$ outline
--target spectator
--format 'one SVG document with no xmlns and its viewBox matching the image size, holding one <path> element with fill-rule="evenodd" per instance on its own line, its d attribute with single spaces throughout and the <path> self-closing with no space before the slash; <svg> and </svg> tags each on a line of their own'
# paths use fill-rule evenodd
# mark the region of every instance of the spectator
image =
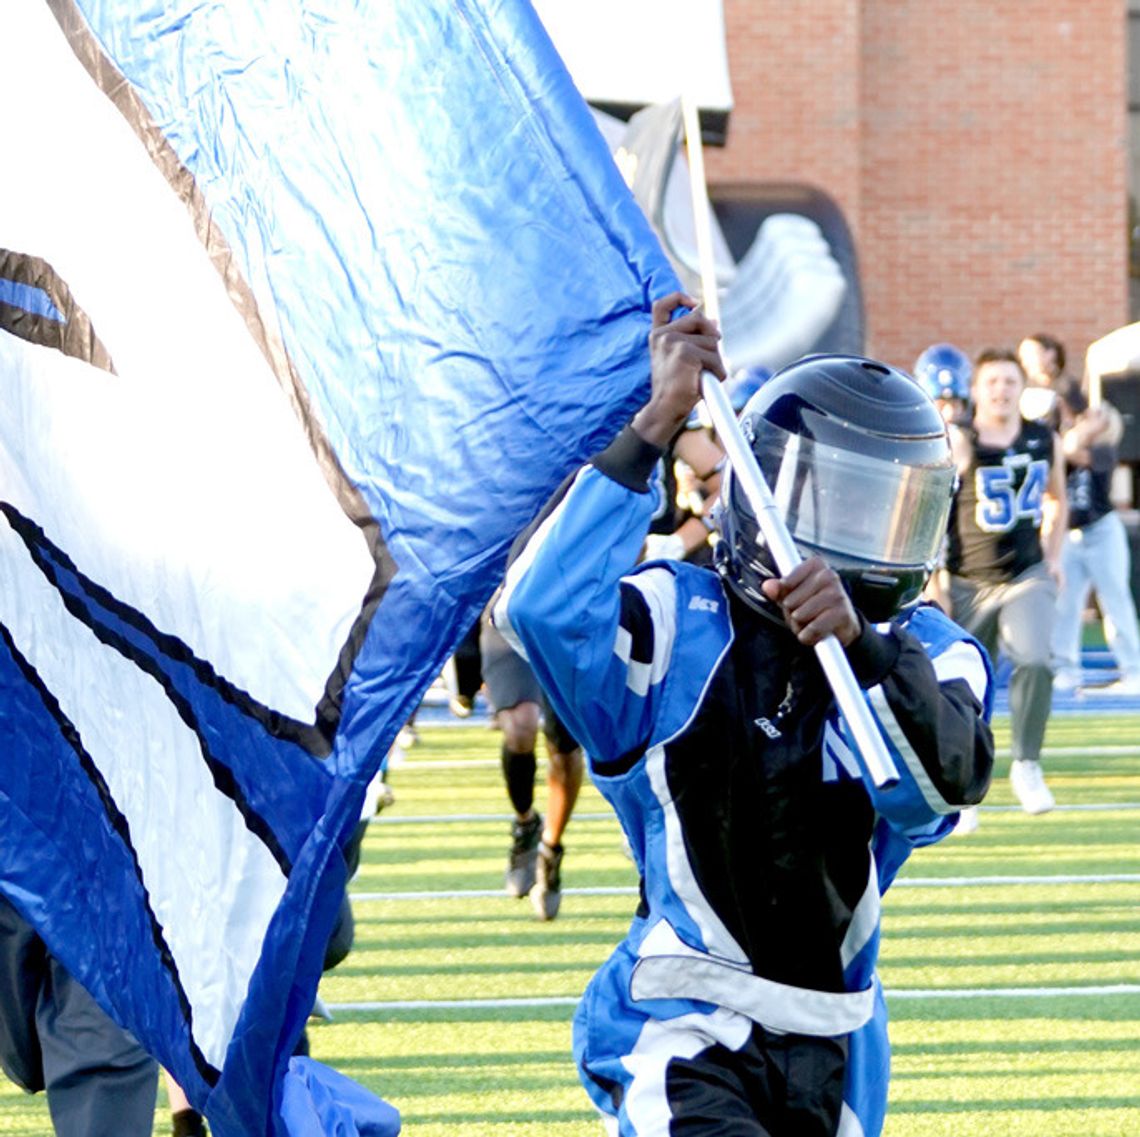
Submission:
<svg viewBox="0 0 1140 1137">
<path fill-rule="evenodd" d="M 1076 384 L 1066 374 L 1066 354 L 1063 344 L 1053 336 L 1040 332 L 1024 338 L 1017 347 L 1017 356 L 1026 377 L 1026 384 L 1021 397 L 1021 414 L 1029 421 L 1043 421 L 1055 431 L 1060 429 L 1061 413 L 1059 397 Z"/>
</svg>

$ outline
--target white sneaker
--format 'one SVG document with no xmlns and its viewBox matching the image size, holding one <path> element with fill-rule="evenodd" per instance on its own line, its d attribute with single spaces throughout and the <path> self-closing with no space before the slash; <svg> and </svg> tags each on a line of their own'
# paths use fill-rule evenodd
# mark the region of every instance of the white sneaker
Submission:
<svg viewBox="0 0 1140 1137">
<path fill-rule="evenodd" d="M 979 826 L 979 815 L 977 806 L 967 806 L 960 810 L 958 820 L 952 832 L 956 835 L 966 836 L 975 832 Z"/>
<path fill-rule="evenodd" d="M 309 1019 L 318 1019 L 326 1021 L 333 1021 L 333 1015 L 319 995 L 314 997 L 313 1005 L 309 1015 Z"/>
<path fill-rule="evenodd" d="M 1011 764 L 1010 775 L 1011 786 L 1026 813 L 1033 815 L 1047 812 L 1055 807 L 1055 799 L 1045 782 L 1040 762 L 1033 760 L 1016 760 Z"/>
<path fill-rule="evenodd" d="M 1062 669 L 1055 673 L 1053 681 L 1053 690 L 1057 693 L 1076 693 L 1082 686 L 1082 673 L 1077 670 Z"/>
</svg>

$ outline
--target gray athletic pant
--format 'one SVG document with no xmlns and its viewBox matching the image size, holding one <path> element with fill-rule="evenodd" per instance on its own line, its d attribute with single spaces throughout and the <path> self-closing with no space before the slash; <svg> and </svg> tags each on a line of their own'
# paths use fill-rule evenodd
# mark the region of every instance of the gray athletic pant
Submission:
<svg viewBox="0 0 1140 1137">
<path fill-rule="evenodd" d="M 1056 583 L 1043 563 L 1035 565 L 1010 582 L 986 583 L 955 576 L 950 577 L 951 618 L 981 642 L 996 665 L 999 651 L 1009 659 L 1013 667 L 1009 688 L 1011 728 L 1011 750 L 1013 759 L 1039 760 L 1052 700 L 1051 636 L 1057 595 Z"/>
<path fill-rule="evenodd" d="M 46 1089 L 49 1110 L 57 1137 L 149 1137 L 153 1131 L 159 1068 L 129 1033 L 113 1022 L 79 983 L 47 952 L 44 943 L 13 907 L 0 896 L 0 1064 L 13 1080 L 30 1092 Z"/>
</svg>

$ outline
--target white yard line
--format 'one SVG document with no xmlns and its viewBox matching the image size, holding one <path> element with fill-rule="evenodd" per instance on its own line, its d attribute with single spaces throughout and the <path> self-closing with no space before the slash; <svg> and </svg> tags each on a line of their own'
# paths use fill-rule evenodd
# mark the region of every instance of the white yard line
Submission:
<svg viewBox="0 0 1140 1137">
<path fill-rule="evenodd" d="M 373 817 L 370 821 L 386 825 L 397 824 L 429 824 L 436 825 L 458 822 L 508 824 L 513 818 L 513 814 L 501 813 L 490 814 L 485 813 L 418 815 L 394 816 L 386 811 Z M 1105 812 L 1126 812 L 1140 810 L 1140 802 L 1110 802 L 1104 803 L 1061 804 L 1055 806 L 1053 812 L 1060 813 Z M 616 821 L 615 815 L 610 812 L 574 812 L 575 822 L 593 822 Z M 1020 805 L 980 806 L 982 813 L 1021 813 Z"/>
<path fill-rule="evenodd" d="M 996 998 L 1077 998 L 1140 995 L 1140 984 L 1116 984 L 1097 986 L 918 989 L 898 989 L 885 991 L 888 1003 L 895 1001 Z M 469 1010 L 482 1010 L 514 1008 L 576 1007 L 579 997 L 558 996 L 554 997 L 465 999 L 451 1000 L 402 1000 L 332 1003 L 324 1004 L 331 1013 L 376 1013 L 396 1011 Z"/>
<path fill-rule="evenodd" d="M 1082 812 L 1127 811 L 1140 810 L 1140 802 L 1109 802 L 1100 803 L 1057 804 L 1051 812 L 1069 812 L 1073 813 Z M 991 806 L 983 805 L 978 808 L 983 812 L 990 813 L 1023 813 L 1021 805 L 1009 804 Z"/>
<path fill-rule="evenodd" d="M 579 1001 L 579 997 L 538 997 L 534 998 L 518 998 L 454 1000 L 403 1000 L 337 1003 L 327 1002 L 323 1005 L 331 1013 L 343 1012 L 348 1013 L 414 1010 L 473 1010 L 511 1008 L 575 1007 Z"/>
<path fill-rule="evenodd" d="M 430 759 L 416 760 L 406 759 L 390 765 L 390 770 L 397 770 L 401 772 L 417 770 L 442 770 L 472 768 L 497 768 L 501 766 L 501 760 L 497 758 L 489 759 L 478 758 L 474 759 Z M 538 764 L 542 766 L 545 762 L 541 759 Z"/>
<path fill-rule="evenodd" d="M 1135 755 L 1140 753 L 1140 744 L 1106 744 L 1098 746 L 1066 746 L 1046 747 L 1042 749 L 1041 755 L 1044 760 L 1050 757 L 1101 756 L 1126 755 Z M 1000 757 L 1010 757 L 1011 752 L 1007 747 L 995 752 Z"/>
<path fill-rule="evenodd" d="M 984 887 L 1017 885 L 1044 886 L 1117 883 L 1140 884 L 1140 873 L 1112 873 L 1106 874 L 1012 875 L 969 877 L 904 877 L 894 881 L 892 888 Z M 350 891 L 350 897 L 354 902 L 470 899 L 493 898 L 512 900 L 502 889 L 472 889 L 464 890 L 387 891 L 381 892 Z M 572 888 L 563 889 L 563 896 L 614 896 L 637 895 L 637 886 L 609 886 Z"/>
</svg>

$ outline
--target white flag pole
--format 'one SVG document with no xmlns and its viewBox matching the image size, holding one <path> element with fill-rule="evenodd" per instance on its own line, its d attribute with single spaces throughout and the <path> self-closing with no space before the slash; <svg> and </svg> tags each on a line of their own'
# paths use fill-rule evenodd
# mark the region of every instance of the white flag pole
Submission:
<svg viewBox="0 0 1140 1137">
<path fill-rule="evenodd" d="M 702 374 L 702 396 L 712 422 L 743 491 L 758 520 L 759 526 L 781 576 L 785 576 L 802 560 L 748 443 L 744 438 L 728 398 L 716 377 L 707 371 Z M 866 768 L 876 786 L 884 789 L 898 782 L 898 772 L 854 676 L 841 644 L 833 635 L 814 646 L 817 656 Z M 682 103 L 702 289 L 703 309 L 710 318 L 719 321 L 719 306 L 699 118 L 695 101 L 685 96 Z"/>
</svg>

